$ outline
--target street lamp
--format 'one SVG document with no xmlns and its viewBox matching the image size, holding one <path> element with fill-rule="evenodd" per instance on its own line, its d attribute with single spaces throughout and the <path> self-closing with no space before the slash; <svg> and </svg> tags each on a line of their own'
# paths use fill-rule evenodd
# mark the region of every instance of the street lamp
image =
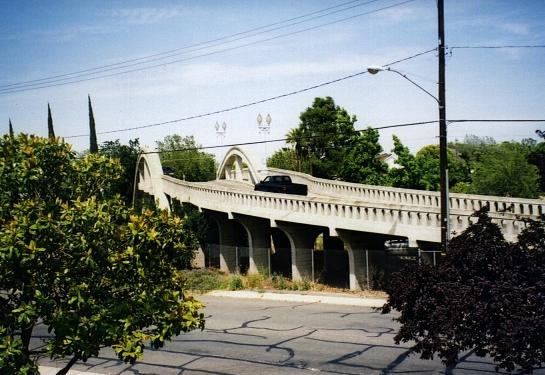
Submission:
<svg viewBox="0 0 545 375">
<path fill-rule="evenodd" d="M 444 0 L 436 0 L 437 5 L 438 37 L 438 44 L 437 48 L 438 58 L 438 96 L 436 97 L 403 74 L 390 68 L 372 66 L 367 69 L 370 74 L 376 74 L 381 71 L 391 71 L 400 75 L 417 87 L 436 100 L 438 104 L 439 114 L 439 139 L 440 161 L 440 195 L 441 217 L 441 243 L 443 252 L 448 250 L 449 232 L 449 209 L 448 186 L 447 136 L 446 105 L 445 55 Z"/>
<path fill-rule="evenodd" d="M 216 122 L 214 126 L 216 131 L 217 136 L 222 144 L 225 137 L 226 129 L 227 125 L 224 121 L 221 126 L 220 126 L 218 122 Z"/>
<path fill-rule="evenodd" d="M 389 67 L 375 66 L 369 66 L 367 69 L 368 73 L 375 75 L 380 72 L 386 71 L 395 73 L 402 77 L 434 99 L 437 103 L 439 108 L 439 130 L 440 146 L 439 150 L 440 162 L 440 196 L 441 218 L 441 243 L 443 251 L 447 251 L 448 247 L 449 233 L 449 209 L 448 186 L 448 171 L 447 148 L 447 136 L 446 113 L 444 102 L 444 94 L 438 98 L 404 74 L 396 70 Z"/>
<path fill-rule="evenodd" d="M 265 123 L 263 123 L 263 118 L 261 114 L 259 113 L 257 117 L 257 119 L 259 134 L 262 134 L 264 138 L 264 146 L 265 156 L 263 159 L 263 165 L 267 166 L 266 165 L 267 151 L 267 136 L 270 132 L 270 125 L 272 121 L 272 117 L 268 113 L 265 119 Z"/>
</svg>

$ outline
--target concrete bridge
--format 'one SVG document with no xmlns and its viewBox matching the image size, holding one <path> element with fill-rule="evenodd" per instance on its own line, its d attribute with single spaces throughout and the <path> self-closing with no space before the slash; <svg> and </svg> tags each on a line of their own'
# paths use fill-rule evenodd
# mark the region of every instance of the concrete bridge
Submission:
<svg viewBox="0 0 545 375">
<path fill-rule="evenodd" d="M 411 247 L 429 250 L 438 248 L 440 240 L 440 208 L 439 193 L 435 192 L 367 185 L 322 179 L 298 172 L 264 168 L 246 151 L 234 146 L 227 153 L 219 168 L 216 180 L 207 182 L 187 182 L 163 175 L 159 156 L 155 153 L 143 153 L 137 161 L 137 189 L 154 197 L 160 208 L 169 209 L 172 198 L 193 204 L 211 217 L 217 224 L 217 239 L 221 269 L 232 272 L 238 267 L 237 254 L 230 250 L 241 243 L 238 234 L 242 230 L 247 250 L 248 272 L 253 273 L 261 269 L 271 269 L 271 250 L 288 248 L 291 261 L 291 275 L 294 280 L 310 277 L 314 269 L 313 249 L 317 236 L 324 235 L 324 263 L 327 268 L 329 247 L 346 250 L 350 289 L 359 289 L 369 282 L 369 267 L 380 267 L 380 262 L 384 262 L 384 242 L 390 240 L 407 239 Z M 545 212 L 545 201 L 539 200 L 459 194 L 450 194 L 449 231 L 451 235 L 462 232 L 474 219 L 470 214 L 484 206 L 489 206 L 491 219 L 499 225 L 507 240 L 514 241 L 525 225 L 524 218 L 536 219 Z M 296 182 L 308 184 L 308 197 L 254 191 L 252 186 L 268 174 L 287 174 Z M 375 250 L 370 258 L 366 248 Z M 336 262 L 332 257 L 330 263 Z"/>
</svg>

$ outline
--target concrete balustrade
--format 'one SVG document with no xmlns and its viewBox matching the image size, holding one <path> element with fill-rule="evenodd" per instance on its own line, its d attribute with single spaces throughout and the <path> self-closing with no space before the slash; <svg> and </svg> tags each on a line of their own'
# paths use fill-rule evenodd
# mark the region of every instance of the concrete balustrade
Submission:
<svg viewBox="0 0 545 375">
<path fill-rule="evenodd" d="M 329 194 L 333 196 L 344 197 L 366 201 L 386 202 L 413 206 L 440 207 L 440 197 L 439 192 L 426 191 L 360 184 L 318 178 L 300 172 L 270 168 L 267 171 L 272 174 L 283 174 L 288 175 L 296 182 L 307 184 L 311 193 L 319 195 Z M 453 193 L 449 193 L 450 206 L 451 210 L 463 210 L 473 212 L 488 205 L 490 212 L 511 212 L 516 214 L 536 217 L 545 214 L 545 202 L 541 200 L 520 198 L 487 196 Z"/>
</svg>

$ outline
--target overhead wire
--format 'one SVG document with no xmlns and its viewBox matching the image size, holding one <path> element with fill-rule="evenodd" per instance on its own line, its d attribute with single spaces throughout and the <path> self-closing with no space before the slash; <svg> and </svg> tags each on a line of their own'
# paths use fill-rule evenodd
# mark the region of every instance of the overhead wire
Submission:
<svg viewBox="0 0 545 375">
<path fill-rule="evenodd" d="M 199 58 L 218 54 L 270 41 L 295 35 L 312 30 L 342 22 L 352 19 L 386 10 L 412 2 L 417 0 L 406 0 L 391 5 L 339 19 L 299 30 L 294 31 L 259 40 L 198 55 L 174 60 L 128 70 L 103 75 L 73 80 L 79 76 L 54 80 L 47 82 L 37 83 L 0 89 L 0 95 L 36 90 L 45 88 L 56 87 L 99 79 L 115 77 L 120 75 L 142 71 L 165 66 L 185 61 L 193 60 Z M 98 74 L 102 71 L 98 71 L 92 73 L 80 75 L 82 76 Z M 130 67 L 132 65 L 128 65 L 120 68 Z M 105 72 L 112 69 L 106 69 L 102 72 Z M 67 82 L 60 82 L 67 80 Z"/>
<path fill-rule="evenodd" d="M 62 74 L 31 80 L 4 85 L 0 85 L 0 89 L 32 83 L 52 80 L 65 77 L 74 78 L 81 76 L 81 73 L 95 74 L 99 71 L 103 72 L 105 68 L 110 68 L 117 69 L 135 65 L 137 64 L 125 65 L 132 63 L 139 62 L 138 64 L 148 63 L 154 61 L 178 55 L 182 53 L 187 53 L 182 51 L 191 50 L 188 52 L 192 52 L 219 45 L 217 44 L 209 45 L 221 41 L 227 41 L 223 43 L 229 43 L 258 35 L 267 32 L 273 31 L 305 22 L 317 18 L 323 17 L 361 6 L 367 5 L 380 0 L 373 0 L 358 4 L 301 21 L 272 29 L 271 27 L 279 25 L 334 9 L 351 4 L 360 2 L 362 0 L 353 0 L 344 3 L 288 19 L 236 33 L 206 41 L 193 44 L 137 58 L 130 59 L 114 63 Z M 262 29 L 267 29 L 256 34 L 245 35 Z M 243 34 L 243 37 L 232 39 Z"/>
<path fill-rule="evenodd" d="M 471 46 L 456 46 L 446 47 L 451 50 L 454 49 L 501 49 L 522 48 L 545 48 L 545 45 L 475 45 Z"/>
<path fill-rule="evenodd" d="M 209 44 L 216 42 L 230 39 L 242 35 L 275 26 L 313 15 L 321 13 L 326 11 L 359 2 L 362 0 L 353 0 L 330 7 L 322 9 L 295 17 L 279 21 L 269 24 L 217 38 L 161 52 L 140 57 L 125 60 L 114 63 L 99 66 L 57 75 L 50 76 L 42 78 L 19 82 L 4 85 L 0 85 L 0 89 L 6 87 L 15 86 L 23 84 L 37 82 L 74 75 L 78 74 L 126 64 L 134 62 L 141 61 L 160 56 L 169 55 L 173 53 Z M 367 3 L 369 3 L 380 0 L 374 0 Z"/>
<path fill-rule="evenodd" d="M 96 134 L 110 134 L 160 126 L 196 119 L 233 111 L 236 110 L 272 101 L 291 96 L 350 79 L 368 73 L 366 69 L 349 75 L 311 86 L 301 89 L 263 99 L 227 108 L 181 118 L 162 122 L 125 128 L 99 132 Z M 437 50 L 437 48 L 433 48 L 401 59 L 399 59 L 384 65 L 385 66 L 389 66 L 415 58 Z M 63 138 L 77 138 L 89 136 L 89 134 L 82 134 L 78 135 L 67 136 Z"/>
<path fill-rule="evenodd" d="M 242 142 L 226 144 L 202 146 L 188 147 L 166 150 L 158 150 L 142 151 L 141 154 L 162 154 L 175 152 L 194 151 L 213 149 L 242 146 L 256 145 L 270 143 L 285 142 L 289 139 L 285 137 L 283 138 L 272 139 L 266 140 Z M 452 120 L 447 120 L 448 124 L 470 122 L 487 122 L 512 123 L 529 122 L 534 123 L 536 122 L 545 123 L 545 119 L 454 119 Z M 364 129 L 354 130 L 354 133 L 361 133 L 369 131 L 378 130 L 425 125 L 433 124 L 438 122 L 438 120 L 427 120 L 429 121 L 424 121 L 405 123 L 401 123 L 386 125 L 372 127 L 370 126 Z M 300 138 L 306 140 L 321 137 L 324 135 L 308 135 Z"/>
</svg>

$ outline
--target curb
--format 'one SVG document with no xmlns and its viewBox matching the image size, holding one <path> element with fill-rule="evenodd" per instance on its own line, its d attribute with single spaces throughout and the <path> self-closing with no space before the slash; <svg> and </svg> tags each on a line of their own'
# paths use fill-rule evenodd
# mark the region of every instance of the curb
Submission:
<svg viewBox="0 0 545 375">
<path fill-rule="evenodd" d="M 48 366 L 39 366 L 39 371 L 40 375 L 55 375 L 61 368 L 52 367 Z M 102 374 L 90 372 L 75 370 L 69 370 L 67 375 L 105 375 L 103 374 Z"/>
<path fill-rule="evenodd" d="M 292 302 L 315 303 L 369 307 L 381 307 L 387 302 L 385 299 L 375 298 L 364 298 L 339 296 L 317 295 L 295 294 L 247 291 L 227 291 L 217 290 L 207 293 L 208 296 L 235 298 L 255 299 Z"/>
</svg>

